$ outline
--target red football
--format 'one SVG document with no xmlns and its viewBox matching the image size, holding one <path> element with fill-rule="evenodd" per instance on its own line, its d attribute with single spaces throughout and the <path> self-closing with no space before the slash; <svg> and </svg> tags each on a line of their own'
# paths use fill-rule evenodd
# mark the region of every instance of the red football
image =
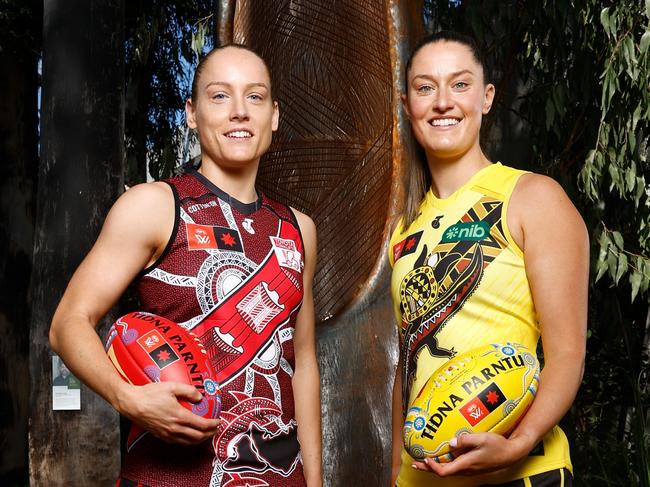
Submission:
<svg viewBox="0 0 650 487">
<path fill-rule="evenodd" d="M 110 329 L 106 345 L 106 352 L 121 377 L 126 381 L 134 385 L 144 385 L 152 382 L 167 381 L 178 382 L 194 385 L 204 397 L 197 404 L 181 400 L 182 405 L 197 415 L 208 418 L 218 418 L 221 406 L 221 395 L 215 373 L 208 360 L 208 356 L 199 339 L 190 332 L 170 320 L 153 314 L 142 312 L 132 312 L 118 319 Z"/>
</svg>

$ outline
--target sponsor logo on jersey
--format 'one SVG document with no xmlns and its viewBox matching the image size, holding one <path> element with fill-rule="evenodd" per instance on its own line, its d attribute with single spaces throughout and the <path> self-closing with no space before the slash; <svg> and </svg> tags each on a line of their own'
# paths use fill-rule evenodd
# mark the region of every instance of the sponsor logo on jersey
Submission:
<svg viewBox="0 0 650 487">
<path fill-rule="evenodd" d="M 505 402 L 505 396 L 496 383 L 491 384 L 459 410 L 472 427 L 480 422 L 499 406 Z"/>
<path fill-rule="evenodd" d="M 191 223 L 187 223 L 186 226 L 188 245 L 189 250 L 199 250 L 214 249 L 243 252 L 243 247 L 240 235 L 237 230 L 226 227 L 203 225 Z"/>
<path fill-rule="evenodd" d="M 420 241 L 423 231 L 419 231 L 406 237 L 406 238 L 393 246 L 393 262 L 396 262 L 400 258 L 410 254 L 414 253 Z"/>
<path fill-rule="evenodd" d="M 187 206 L 187 211 L 190 215 L 191 214 L 204 209 L 217 206 L 217 202 L 213 200 L 205 203 L 200 203 L 194 204 L 188 207 Z"/>
<path fill-rule="evenodd" d="M 250 218 L 246 218 L 242 221 L 242 225 L 245 230 L 250 234 L 255 234 L 255 230 L 252 226 L 252 222 L 253 224 L 254 220 Z"/>
<path fill-rule="evenodd" d="M 243 247 L 240 234 L 237 230 L 225 227 L 215 226 L 214 228 L 214 235 L 218 249 L 230 251 L 243 252 Z"/>
<path fill-rule="evenodd" d="M 290 268 L 298 272 L 300 272 L 302 268 L 302 255 L 297 249 L 294 241 L 289 239 L 285 239 L 278 237 L 270 236 L 270 237 L 275 254 L 280 266 Z"/>
<path fill-rule="evenodd" d="M 215 239 L 213 227 L 208 225 L 202 225 L 191 223 L 186 223 L 186 230 L 189 250 L 199 250 L 214 249 L 218 248 Z"/>
<path fill-rule="evenodd" d="M 451 226 L 445 231 L 441 240 L 441 243 L 447 243 L 463 241 L 480 241 L 486 238 L 490 232 L 490 226 L 488 222 L 482 221 L 476 221 L 474 222 L 465 222 L 457 223 Z"/>
</svg>

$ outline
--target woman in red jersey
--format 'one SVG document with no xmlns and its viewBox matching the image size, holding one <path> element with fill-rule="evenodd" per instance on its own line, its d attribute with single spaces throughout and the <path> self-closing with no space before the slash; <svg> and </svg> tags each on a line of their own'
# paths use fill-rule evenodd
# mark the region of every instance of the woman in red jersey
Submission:
<svg viewBox="0 0 650 487">
<path fill-rule="evenodd" d="M 231 45 L 215 49 L 199 63 L 186 109 L 187 124 L 198 132 L 201 149 L 200 165 L 186 167 L 182 175 L 168 180 L 135 186 L 122 195 L 109 212 L 98 240 L 74 274 L 54 316 L 50 332 L 51 346 L 81 380 L 107 400 L 113 407 L 149 432 L 128 450 L 116 485 L 229 487 L 238 485 L 321 486 L 321 449 L 319 379 L 315 350 L 312 286 L 316 256 L 316 229 L 310 218 L 257 192 L 255 182 L 261 156 L 267 151 L 279 119 L 278 105 L 272 98 L 270 74 L 262 58 L 245 46 Z M 122 381 L 107 358 L 94 328 L 134 279 L 137 283 L 142 309 L 171 319 L 200 337 L 218 375 L 223 403 L 220 419 L 202 419 L 179 405 L 179 399 L 198 401 L 201 393 L 189 385 L 159 382 L 135 387 Z"/>
</svg>

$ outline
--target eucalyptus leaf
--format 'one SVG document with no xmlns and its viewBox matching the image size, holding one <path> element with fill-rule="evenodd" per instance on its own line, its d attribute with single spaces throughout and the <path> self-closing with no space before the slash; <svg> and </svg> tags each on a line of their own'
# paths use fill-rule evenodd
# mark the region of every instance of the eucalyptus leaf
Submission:
<svg viewBox="0 0 650 487">
<path fill-rule="evenodd" d="M 639 48 L 641 56 L 644 56 L 647 52 L 650 45 L 650 31 L 646 31 L 641 37 Z"/>
<path fill-rule="evenodd" d="M 635 131 L 639 120 L 641 115 L 641 103 L 639 103 L 636 108 L 633 114 L 632 121 L 632 130 Z"/>
<path fill-rule="evenodd" d="M 614 280 L 617 285 L 620 279 L 624 275 L 628 268 L 628 260 L 627 256 L 624 252 L 620 252 L 618 256 L 616 274 Z"/>
<path fill-rule="evenodd" d="M 627 36 L 624 41 L 625 48 L 627 52 L 626 60 L 632 65 L 636 64 L 637 60 L 635 52 L 635 48 L 633 40 L 631 36 Z"/>
<path fill-rule="evenodd" d="M 607 258 L 608 272 L 613 281 L 615 279 L 617 268 L 618 262 L 617 255 L 613 252 L 615 251 L 610 250 L 608 253 Z"/>
<path fill-rule="evenodd" d="M 600 22 L 604 29 L 606 34 L 609 36 L 611 31 L 610 30 L 610 24 L 609 7 L 606 7 L 601 10 L 600 17 Z"/>
<path fill-rule="evenodd" d="M 608 232 L 606 231 L 602 231 L 599 236 L 599 240 L 598 238 L 600 249 L 601 255 L 598 259 L 604 259 L 607 252 L 607 248 L 611 243 Z"/>
<path fill-rule="evenodd" d="M 633 156 L 635 154 L 636 148 L 636 137 L 633 130 L 632 132 L 632 129 L 628 135 L 628 142 L 630 154 Z M 634 164 L 633 160 L 630 164 Z"/>
<path fill-rule="evenodd" d="M 619 250 L 623 250 L 624 246 L 624 240 L 620 232 L 616 231 L 612 231 L 614 232 L 611 232 L 612 237 L 616 246 Z"/>
<path fill-rule="evenodd" d="M 643 277 L 640 288 L 640 293 L 646 293 L 650 285 L 650 259 L 645 258 L 643 261 L 642 271 Z"/>
<path fill-rule="evenodd" d="M 640 288 L 643 278 L 642 274 L 638 271 L 634 271 L 630 276 L 631 292 L 631 301 L 634 302 Z"/>
<path fill-rule="evenodd" d="M 645 194 L 645 179 L 641 177 L 637 177 L 636 191 L 634 195 L 635 207 L 637 209 L 642 196 Z"/>
<path fill-rule="evenodd" d="M 597 268 L 596 272 L 595 281 L 593 282 L 598 282 L 605 273 L 607 272 L 608 268 L 608 264 L 606 259 L 602 259 L 604 260 L 599 260 L 597 263 Z"/>
<path fill-rule="evenodd" d="M 609 18 L 609 22 L 610 34 L 614 37 L 616 37 L 618 30 L 618 21 L 619 19 L 617 10 L 615 10 L 610 13 Z"/>
</svg>

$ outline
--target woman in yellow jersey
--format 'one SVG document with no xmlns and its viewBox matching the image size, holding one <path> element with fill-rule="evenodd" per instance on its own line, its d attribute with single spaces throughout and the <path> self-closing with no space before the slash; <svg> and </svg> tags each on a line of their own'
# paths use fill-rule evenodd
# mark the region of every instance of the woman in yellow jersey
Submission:
<svg viewBox="0 0 650 487">
<path fill-rule="evenodd" d="M 488 160 L 478 143 L 482 117 L 489 112 L 496 91 L 488 81 L 485 63 L 473 40 L 453 32 L 441 32 L 424 39 L 415 49 L 407 66 L 404 105 L 415 137 L 427 160 L 411 160 L 406 209 L 391 238 L 392 293 L 399 329 L 401 353 L 395 380 L 393 403 L 393 481 L 398 487 L 432 486 L 439 487 L 494 485 L 547 487 L 572 485 L 572 469 L 566 437 L 557 424 L 570 407 L 583 375 L 587 318 L 588 236 L 582 219 L 560 186 L 548 177 L 516 170 Z M 428 377 L 451 357 L 487 343 L 519 342 L 534 351 L 541 336 L 545 365 L 541 373 L 538 394 L 525 416 L 508 438 L 492 433 L 464 435 L 452 440 L 457 458 L 449 463 L 417 462 L 402 448 L 403 415 Z"/>
</svg>

